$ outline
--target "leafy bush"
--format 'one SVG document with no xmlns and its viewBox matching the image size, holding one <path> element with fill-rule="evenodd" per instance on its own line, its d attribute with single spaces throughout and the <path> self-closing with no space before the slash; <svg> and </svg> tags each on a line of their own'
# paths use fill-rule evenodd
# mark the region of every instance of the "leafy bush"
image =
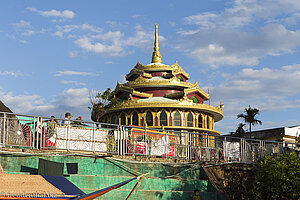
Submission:
<svg viewBox="0 0 300 200">
<path fill-rule="evenodd" d="M 296 200 L 300 199 L 300 158 L 295 152 L 283 155 L 275 159 L 271 157 L 266 157 L 257 164 L 255 176 L 255 182 L 254 189 L 252 192 L 252 199 L 262 199 L 266 200 L 273 199 L 281 199 Z"/>
</svg>

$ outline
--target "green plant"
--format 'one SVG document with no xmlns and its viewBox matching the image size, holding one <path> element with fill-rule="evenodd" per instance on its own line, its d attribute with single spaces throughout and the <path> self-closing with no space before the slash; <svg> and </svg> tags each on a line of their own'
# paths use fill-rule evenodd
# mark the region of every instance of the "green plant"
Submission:
<svg viewBox="0 0 300 200">
<path fill-rule="evenodd" d="M 300 199 L 300 159 L 298 155 L 294 153 L 286 154 L 282 155 L 275 159 L 269 156 L 261 160 L 257 163 L 255 175 L 255 181 L 254 188 L 252 192 L 252 199 L 262 199 L 266 200 L 273 199 L 281 199 L 296 200 Z"/>
<path fill-rule="evenodd" d="M 250 135 L 251 137 L 252 126 L 257 125 L 255 124 L 260 124 L 261 126 L 262 122 L 260 120 L 256 119 L 256 115 L 259 115 L 259 110 L 255 108 L 251 108 L 249 104 L 249 107 L 244 109 L 244 113 L 239 114 L 238 113 L 237 118 L 241 118 L 243 119 L 245 123 L 249 124 L 249 129 Z"/>
<path fill-rule="evenodd" d="M 112 108 L 113 107 L 121 102 L 121 99 L 116 98 L 115 93 L 115 91 L 111 91 L 110 87 L 109 89 L 108 87 L 103 93 L 99 92 L 98 91 L 94 97 L 93 95 L 94 91 L 91 91 L 90 94 L 90 100 L 92 105 L 93 106 L 88 108 L 91 109 L 91 119 L 96 122 L 99 122 L 101 116 L 105 113 L 108 108 Z"/>
</svg>

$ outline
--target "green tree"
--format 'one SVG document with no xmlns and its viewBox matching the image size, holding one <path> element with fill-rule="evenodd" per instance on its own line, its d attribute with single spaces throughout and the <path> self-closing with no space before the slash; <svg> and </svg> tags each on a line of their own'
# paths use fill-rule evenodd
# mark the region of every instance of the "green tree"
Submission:
<svg viewBox="0 0 300 200">
<path fill-rule="evenodd" d="M 300 143 L 300 134 L 297 138 L 296 136 L 296 143 Z"/>
<path fill-rule="evenodd" d="M 107 109 L 113 107 L 118 104 L 120 103 L 120 101 L 119 99 L 115 97 L 115 93 L 113 90 L 112 92 L 110 88 L 107 88 L 103 93 L 99 92 L 98 91 L 94 97 L 92 93 L 95 93 L 95 91 L 91 91 L 90 94 L 90 98 L 92 106 L 88 108 L 91 109 L 91 119 L 96 122 L 98 122 L 100 121 L 100 117 L 105 113 Z"/>
<path fill-rule="evenodd" d="M 266 200 L 273 199 L 278 200 L 276 199 L 296 200 L 300 199 L 300 158 L 295 152 L 288 154 L 284 154 L 279 157 L 275 159 L 270 157 L 266 157 L 257 163 L 255 171 L 255 180 L 254 189 L 251 191 L 252 197 L 251 199 L 262 199 Z"/>
<path fill-rule="evenodd" d="M 245 133 L 244 126 L 247 124 L 241 123 L 240 123 L 237 128 L 236 131 L 231 133 L 232 136 L 239 137 L 244 137 Z"/>
<path fill-rule="evenodd" d="M 259 113 L 259 110 L 255 108 L 251 108 L 249 104 L 249 108 L 245 108 L 244 112 L 240 114 L 237 115 L 237 118 L 242 118 L 246 124 L 249 124 L 249 128 L 250 136 L 251 138 L 251 134 L 252 126 L 253 126 L 257 124 L 260 124 L 261 126 L 262 122 L 260 120 L 256 119 L 256 115 L 260 114 Z"/>
</svg>

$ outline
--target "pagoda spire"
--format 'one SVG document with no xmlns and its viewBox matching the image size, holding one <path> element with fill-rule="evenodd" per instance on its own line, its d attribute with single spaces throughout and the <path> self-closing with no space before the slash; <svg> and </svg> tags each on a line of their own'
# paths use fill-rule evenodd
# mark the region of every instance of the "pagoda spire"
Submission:
<svg viewBox="0 0 300 200">
<path fill-rule="evenodd" d="M 155 25 L 155 38 L 154 47 L 154 51 L 152 57 L 152 63 L 162 63 L 162 59 L 161 54 L 159 51 L 158 33 L 158 27 L 156 22 Z"/>
</svg>

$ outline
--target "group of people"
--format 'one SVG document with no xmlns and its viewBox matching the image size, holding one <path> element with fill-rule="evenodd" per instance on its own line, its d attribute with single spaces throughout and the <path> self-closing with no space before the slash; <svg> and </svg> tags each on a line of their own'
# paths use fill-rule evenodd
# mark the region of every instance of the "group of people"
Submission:
<svg viewBox="0 0 300 200">
<path fill-rule="evenodd" d="M 55 118 L 55 116 L 51 116 L 51 118 L 49 122 L 48 121 L 48 126 L 51 127 L 55 127 L 55 125 L 60 125 L 64 126 L 73 125 L 82 125 L 82 117 L 80 116 L 73 121 L 71 121 L 72 116 L 73 117 L 70 112 L 66 112 L 68 113 L 65 113 L 65 116 L 64 120 L 62 120 L 60 124 Z"/>
</svg>

